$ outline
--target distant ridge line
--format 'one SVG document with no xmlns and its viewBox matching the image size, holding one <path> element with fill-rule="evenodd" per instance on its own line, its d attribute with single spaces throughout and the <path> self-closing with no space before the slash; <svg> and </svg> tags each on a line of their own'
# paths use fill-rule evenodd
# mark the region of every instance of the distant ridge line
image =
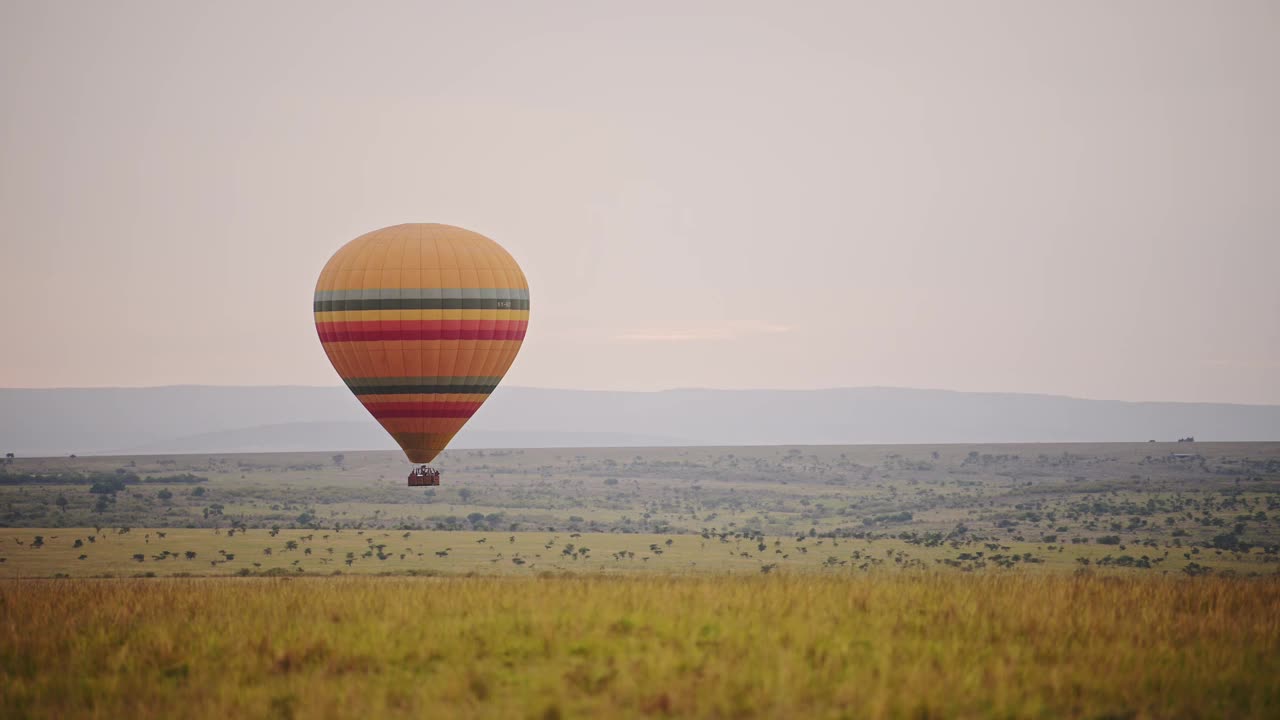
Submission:
<svg viewBox="0 0 1280 720">
<path fill-rule="evenodd" d="M 457 438 L 454 447 L 572 447 L 576 439 L 595 447 L 605 435 L 621 446 L 660 445 L 788 445 L 1074 442 L 1126 442 L 1186 438 L 1219 441 L 1280 441 L 1280 405 L 1096 400 L 1042 394 L 996 393 L 885 387 L 759 390 L 681 388 L 655 391 L 569 390 L 500 385 Z M 0 451 L 24 454 L 100 453 L 140 448 L 163 452 L 181 447 L 186 452 L 282 451 L 388 449 L 390 440 L 346 387 L 173 385 L 138 388 L 0 388 Z"/>
</svg>

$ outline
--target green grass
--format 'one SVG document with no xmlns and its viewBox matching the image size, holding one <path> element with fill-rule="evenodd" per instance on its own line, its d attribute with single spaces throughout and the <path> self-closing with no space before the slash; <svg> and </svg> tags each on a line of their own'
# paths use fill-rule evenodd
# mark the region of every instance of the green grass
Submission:
<svg viewBox="0 0 1280 720">
<path fill-rule="evenodd" d="M 224 718 L 229 717 L 769 717 L 1268 718 L 1280 714 L 1280 583 L 1269 580 L 996 574 L 903 573 L 851 578 L 808 574 L 682 577 L 665 576 L 518 578 L 355 578 L 0 581 L 0 714 L 7 718 L 40 717 Z"/>
<path fill-rule="evenodd" d="M 1196 444 L 1197 462 L 1170 460 L 1190 447 L 1157 444 L 548 450 L 449 453 L 444 485 L 433 492 L 403 487 L 404 462 L 393 453 L 349 453 L 340 466 L 323 454 L 22 459 L 0 467 L 0 633 L 0 717 L 719 717 L 1033 717 L 1053 718 L 1280 717 L 1280 443 Z M 105 496 L 81 484 L 17 481 L 13 475 L 86 471 L 154 477 L 189 472 L 209 478 L 197 486 L 139 483 Z"/>
</svg>

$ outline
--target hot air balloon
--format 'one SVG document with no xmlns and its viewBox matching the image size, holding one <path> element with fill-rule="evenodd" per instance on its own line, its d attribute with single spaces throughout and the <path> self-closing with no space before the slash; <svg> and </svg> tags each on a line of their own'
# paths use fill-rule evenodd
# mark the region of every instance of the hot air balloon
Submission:
<svg viewBox="0 0 1280 720">
<path fill-rule="evenodd" d="M 409 474 L 409 485 L 439 485 L 439 473 L 427 467 L 490 395 L 514 361 L 526 332 L 529 310 L 528 284 L 522 271 L 510 254 L 492 239 L 464 229 L 443 224 L 404 224 L 376 230 L 352 240 L 337 251 L 323 268 L 314 295 L 314 314 L 319 340 L 340 378 L 418 467 Z"/>
</svg>

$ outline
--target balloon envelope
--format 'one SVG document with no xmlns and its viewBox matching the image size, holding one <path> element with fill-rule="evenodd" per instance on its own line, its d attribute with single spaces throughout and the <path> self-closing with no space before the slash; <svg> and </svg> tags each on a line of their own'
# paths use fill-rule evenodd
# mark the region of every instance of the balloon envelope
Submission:
<svg viewBox="0 0 1280 720">
<path fill-rule="evenodd" d="M 411 463 L 427 463 L 435 458 L 487 398 L 512 364 L 525 336 L 530 306 L 526 277 L 510 254 L 493 240 L 462 228 L 436 224 L 408 224 L 384 228 L 359 237 L 339 249 L 322 270 L 313 301 L 318 336 L 333 366 L 354 394 L 403 449 Z"/>
</svg>

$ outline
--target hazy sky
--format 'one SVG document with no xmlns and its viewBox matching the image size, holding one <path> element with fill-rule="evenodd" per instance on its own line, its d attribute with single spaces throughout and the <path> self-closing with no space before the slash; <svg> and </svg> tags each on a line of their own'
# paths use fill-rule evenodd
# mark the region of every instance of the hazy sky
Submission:
<svg viewBox="0 0 1280 720">
<path fill-rule="evenodd" d="M 149 3 L 0 1 L 0 386 L 337 383 L 311 324 L 312 291 L 321 266 L 342 243 L 369 230 L 404 222 L 444 222 L 479 231 L 507 246 L 530 278 L 532 314 L 527 341 L 506 382 L 534 386 L 588 388 L 907 386 L 1067 394 L 1099 398 L 1280 403 L 1280 2 L 673 2 Z"/>
</svg>

